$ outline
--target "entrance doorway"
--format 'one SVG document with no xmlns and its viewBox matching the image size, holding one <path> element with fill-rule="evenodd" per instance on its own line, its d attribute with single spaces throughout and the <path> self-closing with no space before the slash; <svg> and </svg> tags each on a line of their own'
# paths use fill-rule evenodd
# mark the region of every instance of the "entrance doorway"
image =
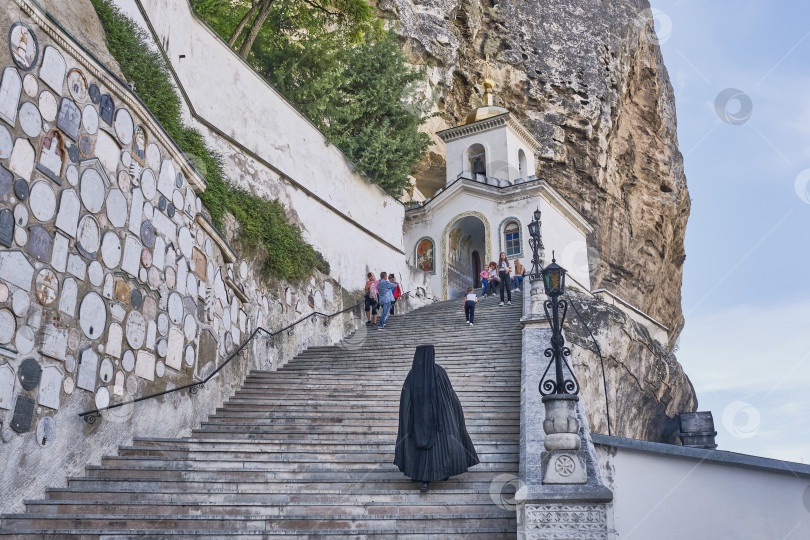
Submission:
<svg viewBox="0 0 810 540">
<path fill-rule="evenodd" d="M 479 253 L 476 249 L 472 254 L 473 278 L 474 288 L 480 288 L 482 285 L 481 279 L 479 274 L 482 270 L 481 266 L 481 262 Z"/>
<path fill-rule="evenodd" d="M 486 257 L 485 241 L 486 229 L 483 221 L 476 216 L 469 215 L 456 219 L 446 230 L 446 240 L 447 252 L 444 259 L 444 269 L 446 273 L 447 293 L 447 299 L 459 298 L 465 296 L 468 287 L 478 287 L 479 278 L 477 274 L 481 271 L 482 257 Z"/>
</svg>

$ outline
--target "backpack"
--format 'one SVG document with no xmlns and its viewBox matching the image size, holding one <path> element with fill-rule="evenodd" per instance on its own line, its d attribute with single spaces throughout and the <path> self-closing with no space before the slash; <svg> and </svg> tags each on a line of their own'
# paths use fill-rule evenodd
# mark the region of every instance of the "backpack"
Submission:
<svg viewBox="0 0 810 540">
<path fill-rule="evenodd" d="M 378 281 L 374 281 L 369 287 L 368 293 L 368 297 L 372 300 L 376 302 L 379 300 L 378 290 L 377 289 L 377 285 Z"/>
<path fill-rule="evenodd" d="M 393 295 L 396 300 L 402 296 L 402 292 L 399 283 L 397 283 Z"/>
</svg>

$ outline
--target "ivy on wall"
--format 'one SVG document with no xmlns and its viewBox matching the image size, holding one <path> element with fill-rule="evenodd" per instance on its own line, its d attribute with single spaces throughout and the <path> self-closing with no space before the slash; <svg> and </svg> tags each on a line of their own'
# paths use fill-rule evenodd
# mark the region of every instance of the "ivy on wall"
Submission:
<svg viewBox="0 0 810 540">
<path fill-rule="evenodd" d="M 231 213 L 240 225 L 238 239 L 243 249 L 259 254 L 263 257 L 266 276 L 296 281 L 309 277 L 315 268 L 326 274 L 330 271 L 329 265 L 322 255 L 304 240 L 300 228 L 290 221 L 280 201 L 261 198 L 233 185 L 225 178 L 221 156 L 208 148 L 200 131 L 184 125 L 181 119 L 181 101 L 173 85 L 163 57 L 149 48 L 150 38 L 141 28 L 107 0 L 91 0 L 106 33 L 106 42 L 109 52 L 117 60 L 126 79 L 134 84 L 136 93 L 208 183 L 208 187 L 200 196 L 216 227 L 221 228 L 226 215 Z"/>
</svg>

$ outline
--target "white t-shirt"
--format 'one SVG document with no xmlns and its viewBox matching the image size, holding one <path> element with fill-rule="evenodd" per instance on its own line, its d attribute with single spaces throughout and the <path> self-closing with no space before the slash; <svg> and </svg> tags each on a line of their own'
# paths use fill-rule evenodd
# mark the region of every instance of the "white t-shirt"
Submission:
<svg viewBox="0 0 810 540">
<path fill-rule="evenodd" d="M 498 276 L 498 274 L 496 270 L 492 268 L 489 269 L 490 278 L 497 278 Z"/>
<path fill-rule="evenodd" d="M 502 261 L 499 266 L 499 270 L 502 271 L 507 272 L 508 270 L 508 266 L 509 266 L 507 261 Z"/>
<path fill-rule="evenodd" d="M 472 293 L 468 293 L 466 296 L 466 300 L 469 301 L 476 301 L 477 296 L 474 292 Z"/>
</svg>

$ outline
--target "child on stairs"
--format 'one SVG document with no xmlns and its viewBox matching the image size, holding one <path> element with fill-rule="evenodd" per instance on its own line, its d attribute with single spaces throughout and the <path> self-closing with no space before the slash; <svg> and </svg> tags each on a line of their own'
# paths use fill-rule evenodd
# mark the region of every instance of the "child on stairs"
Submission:
<svg viewBox="0 0 810 540">
<path fill-rule="evenodd" d="M 474 291 L 473 287 L 467 287 L 467 293 L 464 305 L 464 310 L 466 321 L 469 326 L 473 326 L 475 306 L 478 300 L 477 296 Z"/>
</svg>

